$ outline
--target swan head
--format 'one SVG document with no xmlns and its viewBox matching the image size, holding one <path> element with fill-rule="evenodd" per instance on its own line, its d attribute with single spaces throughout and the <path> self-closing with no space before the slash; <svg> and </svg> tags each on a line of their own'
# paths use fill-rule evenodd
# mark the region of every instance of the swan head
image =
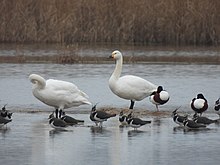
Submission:
<svg viewBox="0 0 220 165">
<path fill-rule="evenodd" d="M 31 74 L 29 77 L 29 80 L 35 85 L 40 88 L 44 88 L 46 86 L 46 82 L 44 78 L 39 75 L 35 74 Z"/>
<path fill-rule="evenodd" d="M 122 55 L 120 51 L 116 50 L 114 51 L 113 51 L 111 56 L 109 57 L 114 59 L 117 60 L 119 59 L 122 58 Z"/>
</svg>

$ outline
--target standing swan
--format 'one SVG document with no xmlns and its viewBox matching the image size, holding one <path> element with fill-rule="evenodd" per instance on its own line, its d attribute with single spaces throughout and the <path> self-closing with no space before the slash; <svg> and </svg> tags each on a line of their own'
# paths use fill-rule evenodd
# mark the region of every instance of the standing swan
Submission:
<svg viewBox="0 0 220 165">
<path fill-rule="evenodd" d="M 112 52 L 112 55 L 109 57 L 116 60 L 116 66 L 114 71 L 111 76 L 109 80 L 109 86 L 112 92 L 121 98 L 126 99 L 131 101 L 130 108 L 131 109 L 133 109 L 135 101 L 139 101 L 149 96 L 155 91 L 157 91 L 157 86 L 150 82 L 142 78 L 135 76 L 131 75 L 127 75 L 120 77 L 122 69 L 123 59 L 121 52 L 117 51 Z"/>
<path fill-rule="evenodd" d="M 58 118 L 58 110 L 59 112 L 59 116 L 60 118 L 63 110 L 72 107 L 79 106 L 83 104 L 87 104 L 91 105 L 92 104 L 88 101 L 88 97 L 85 93 L 78 89 L 78 87 L 72 83 L 64 81 L 51 79 L 46 80 L 42 77 L 40 75 L 34 74 L 29 75 L 29 80 L 33 83 L 32 92 L 35 97 L 44 103 L 55 108 L 56 110 L 56 118 Z"/>
</svg>

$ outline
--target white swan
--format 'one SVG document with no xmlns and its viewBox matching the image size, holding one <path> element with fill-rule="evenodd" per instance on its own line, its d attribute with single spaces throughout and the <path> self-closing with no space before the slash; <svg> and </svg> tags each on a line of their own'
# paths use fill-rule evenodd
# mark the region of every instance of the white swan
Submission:
<svg viewBox="0 0 220 165">
<path fill-rule="evenodd" d="M 40 75 L 34 74 L 29 75 L 29 80 L 33 83 L 32 92 L 35 97 L 44 103 L 55 108 L 56 110 L 56 117 L 58 117 L 58 110 L 59 112 L 59 116 L 60 118 L 63 110 L 72 107 L 79 106 L 83 104 L 87 104 L 91 105 L 91 104 L 88 100 L 88 95 L 80 90 L 79 90 L 77 86 L 72 83 L 64 81 L 51 79 L 46 80 L 42 77 Z"/>
<path fill-rule="evenodd" d="M 121 98 L 126 99 L 131 101 L 130 108 L 131 109 L 133 109 L 135 101 L 139 101 L 149 96 L 155 91 L 157 91 L 157 85 L 155 85 L 152 83 L 142 78 L 135 76 L 131 75 L 127 75 L 120 77 L 122 69 L 123 59 L 121 52 L 117 51 L 113 51 L 111 56 L 110 57 L 116 60 L 116 66 L 114 71 L 111 76 L 109 80 L 109 86 L 111 90 L 113 93 Z"/>
</svg>

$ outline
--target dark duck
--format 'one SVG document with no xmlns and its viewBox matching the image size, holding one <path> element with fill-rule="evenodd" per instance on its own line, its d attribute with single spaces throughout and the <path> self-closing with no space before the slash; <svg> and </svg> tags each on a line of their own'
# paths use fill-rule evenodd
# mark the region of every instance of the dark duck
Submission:
<svg viewBox="0 0 220 165">
<path fill-rule="evenodd" d="M 208 108 L 208 102 L 204 96 L 202 95 L 204 94 L 199 93 L 201 94 L 198 94 L 196 98 L 193 98 L 191 102 L 191 107 L 193 111 L 194 109 L 195 113 L 199 113 L 200 115 L 201 116 L 203 112 L 205 112 Z"/>
<path fill-rule="evenodd" d="M 150 99 L 151 102 L 156 105 L 157 112 L 158 110 L 159 112 L 159 110 L 158 106 L 161 105 L 162 105 L 168 102 L 170 97 L 168 92 L 164 90 L 162 86 L 158 86 L 157 91 L 155 91 L 151 94 Z"/>
</svg>

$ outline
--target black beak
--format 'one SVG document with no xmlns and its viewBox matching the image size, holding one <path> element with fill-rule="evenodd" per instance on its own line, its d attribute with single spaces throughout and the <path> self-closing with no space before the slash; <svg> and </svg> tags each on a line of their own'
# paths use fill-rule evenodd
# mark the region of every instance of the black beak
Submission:
<svg viewBox="0 0 220 165">
<path fill-rule="evenodd" d="M 109 55 L 109 58 L 113 58 L 112 54 L 110 57 Z"/>
</svg>

